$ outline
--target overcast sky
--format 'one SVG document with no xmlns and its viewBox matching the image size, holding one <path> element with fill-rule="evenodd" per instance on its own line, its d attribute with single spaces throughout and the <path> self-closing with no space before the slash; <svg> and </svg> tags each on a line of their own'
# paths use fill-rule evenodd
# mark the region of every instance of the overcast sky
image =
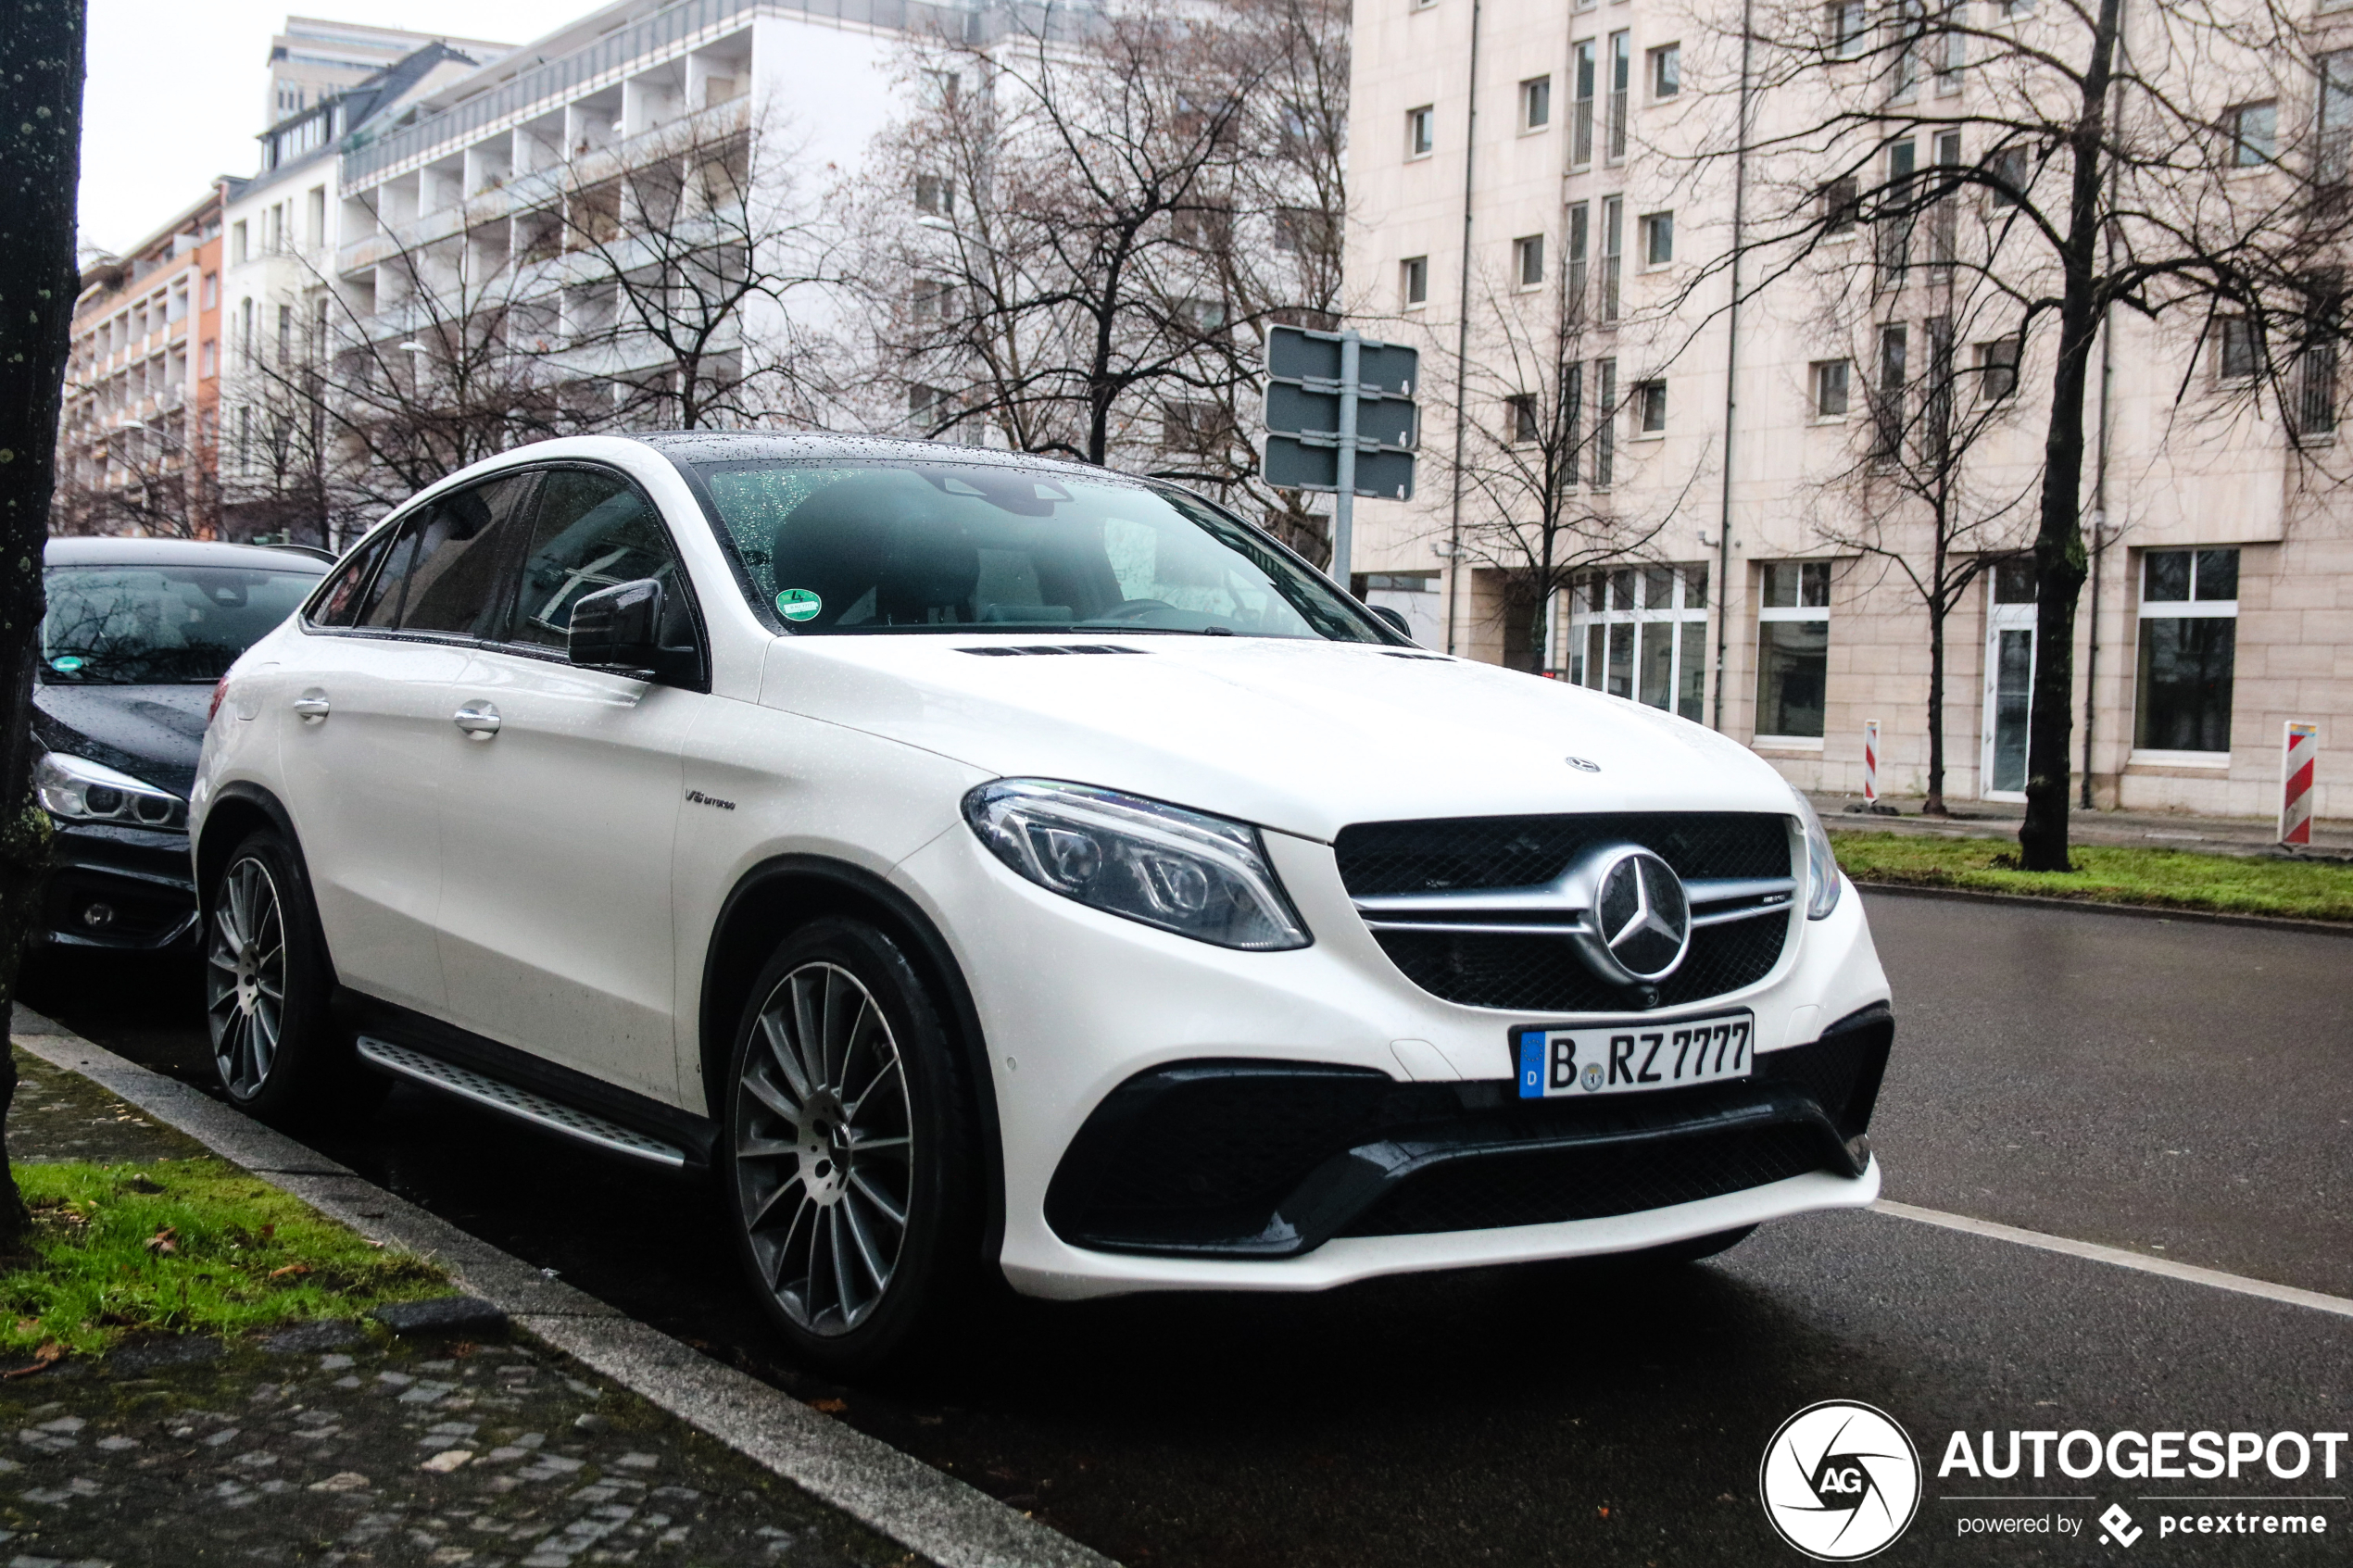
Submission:
<svg viewBox="0 0 2353 1568">
<path fill-rule="evenodd" d="M 266 107 L 270 39 L 283 28 L 288 0 L 92 0 L 80 196 L 82 241 L 120 253 L 198 200 L 215 175 L 254 173 Z M 600 0 L 295 0 L 296 14 L 520 44 L 594 9 Z"/>
</svg>

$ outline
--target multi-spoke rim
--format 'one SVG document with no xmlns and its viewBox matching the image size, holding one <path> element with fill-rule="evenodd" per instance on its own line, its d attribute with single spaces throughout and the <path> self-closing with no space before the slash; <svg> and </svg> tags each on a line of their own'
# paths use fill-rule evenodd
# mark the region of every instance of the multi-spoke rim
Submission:
<svg viewBox="0 0 2353 1568">
<path fill-rule="evenodd" d="M 208 1020 L 217 1070 L 225 1087 L 237 1098 L 250 1098 L 264 1087 L 277 1056 L 282 1034 L 286 977 L 286 960 L 283 904 L 273 878 L 260 859 L 248 856 L 233 863 L 225 873 L 208 947 Z"/>
<path fill-rule="evenodd" d="M 823 1336 L 846 1335 L 865 1321 L 888 1291 L 906 1237 L 915 1156 L 905 1070 L 890 1024 L 869 989 L 849 969 L 814 960 L 788 972 L 762 1004 L 741 1073 L 734 1116 L 736 1178 L 740 1212 L 765 1286 L 795 1325 Z"/>
</svg>

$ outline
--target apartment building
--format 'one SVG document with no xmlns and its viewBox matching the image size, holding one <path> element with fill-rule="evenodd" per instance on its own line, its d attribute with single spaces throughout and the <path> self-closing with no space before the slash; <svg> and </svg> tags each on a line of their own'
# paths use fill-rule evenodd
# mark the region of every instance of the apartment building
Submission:
<svg viewBox="0 0 2353 1568">
<path fill-rule="evenodd" d="M 211 536 L 217 528 L 217 431 L 220 359 L 221 213 L 232 182 L 224 182 L 120 257 L 104 257 L 84 268 L 75 309 L 59 442 L 59 495 L 53 527 L 61 532 Z"/>
<path fill-rule="evenodd" d="M 1408 611 L 1434 643 L 1472 657 L 1518 663 L 1720 727 L 1810 788 L 1859 790 L 1866 721 L 1881 725 L 1880 789 L 1919 791 L 1928 764 L 1929 614 L 1897 558 L 1921 558 L 1918 532 L 1881 555 L 1902 508 L 1871 446 L 1874 396 L 1933 357 L 1972 368 L 1971 397 L 2013 400 L 1971 458 L 1983 519 L 1960 545 L 1982 567 L 1946 621 L 1946 792 L 1953 800 L 2022 798 L 2028 688 L 2036 656 L 2032 580 L 2012 558 L 2032 533 L 2049 345 L 1984 314 L 1956 316 L 1944 232 L 1852 222 L 1786 272 L 1755 263 L 1734 332 L 1725 262 L 1734 245 L 1735 145 L 1764 144 L 1821 109 L 1788 81 L 1757 99 L 1745 144 L 1732 112 L 1742 9 L 1638 0 L 1363 0 L 1356 10 L 1351 122 L 1349 298 L 1365 334 L 1417 343 L 1427 353 L 1421 490 L 1410 503 L 1359 501 L 1354 567 L 1369 597 Z M 2117 314 L 2101 345 L 2085 495 L 2092 576 L 2079 602 L 2075 758 L 2101 805 L 2264 816 L 2276 809 L 2284 721 L 2321 722 L 2320 814 L 2353 816 L 2353 768 L 2329 745 L 2353 733 L 2353 495 L 2328 477 L 2338 413 L 2333 358 L 2283 407 L 2227 397 L 2253 376 L 2228 322 L 2148 322 Z M 1533 453 L 1562 419 L 1580 431 L 1566 492 L 1600 543 L 1592 569 L 1537 612 L 1513 603 L 1493 529 L 1523 503 L 1477 472 L 1477 451 Z M 1920 128 L 1880 148 L 1887 178 L 1997 156 L 1968 112 L 1994 89 L 1959 43 L 1949 57 L 1898 62 L 1891 92 Z M 2219 155 L 2260 180 L 2295 123 L 2337 132 L 2353 98 L 2328 69 L 2300 86 L 2231 88 L 2229 51 L 2214 50 L 2213 123 L 2236 126 Z M 1932 7 L 1806 6 L 1846 42 Z M 1746 220 L 1773 208 L 1772 172 L 1750 166 Z M 2030 0 L 1992 0 L 1980 29 L 2034 17 Z M 1823 176 L 1821 201 L 1850 199 L 1856 187 Z"/>
<path fill-rule="evenodd" d="M 426 34 L 354 22 L 288 16 L 283 31 L 271 39 L 267 111 L 263 122 L 270 127 L 300 114 L 389 69 L 428 44 L 437 43 L 487 65 L 510 46 L 481 40 Z"/>
<path fill-rule="evenodd" d="M 328 84 L 305 107 L 276 118 L 258 136 L 258 171 L 227 194 L 221 209 L 222 331 L 227 388 L 220 418 L 220 476 L 225 532 L 234 537 L 300 535 L 296 541 L 331 546 L 316 508 L 286 507 L 287 468 L 301 456 L 291 450 L 284 372 L 327 337 L 337 312 L 331 296 L 343 209 L 337 158 L 344 145 L 406 114 L 435 89 L 472 74 L 483 62 L 445 41 L 424 38 L 389 63 L 347 84 Z M 477 45 L 496 58 L 508 44 Z"/>
</svg>

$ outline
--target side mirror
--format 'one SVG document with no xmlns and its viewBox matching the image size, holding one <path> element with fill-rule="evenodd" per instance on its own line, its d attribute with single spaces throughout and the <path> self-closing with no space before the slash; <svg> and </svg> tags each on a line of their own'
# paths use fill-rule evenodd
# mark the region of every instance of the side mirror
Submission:
<svg viewBox="0 0 2353 1568">
<path fill-rule="evenodd" d="M 648 579 L 625 583 L 582 596 L 573 605 L 566 650 L 571 663 L 590 668 L 640 671 L 653 670 L 661 664 L 658 641 L 665 593 L 660 582 Z"/>
<path fill-rule="evenodd" d="M 1366 606 L 1370 612 L 1410 641 L 1412 637 L 1411 628 L 1405 617 L 1395 608 L 1384 606 Z"/>
</svg>

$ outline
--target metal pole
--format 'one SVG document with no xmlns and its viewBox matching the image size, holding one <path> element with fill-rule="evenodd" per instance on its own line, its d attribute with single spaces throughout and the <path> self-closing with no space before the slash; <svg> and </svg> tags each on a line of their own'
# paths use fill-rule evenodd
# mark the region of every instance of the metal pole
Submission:
<svg viewBox="0 0 2353 1568">
<path fill-rule="evenodd" d="M 1342 334 L 1340 349 L 1338 445 L 1331 575 L 1343 591 L 1353 592 L 1351 574 L 1353 534 L 1353 501 L 1355 489 L 1361 349 L 1361 337 L 1353 327 Z"/>
<path fill-rule="evenodd" d="M 1470 7 L 1463 204 L 1454 397 L 1454 423 L 1446 582 L 1445 650 L 1450 656 L 1456 652 L 1466 442 L 1466 397 L 1471 295 L 1472 245 L 1478 59 L 1481 14 L 1480 0 L 1472 0 Z"/>
<path fill-rule="evenodd" d="M 1743 258 L 1744 255 L 1744 214 L 1753 74 L 1753 0 L 1743 0 L 1740 84 L 1736 110 L 1735 177 L 1728 322 L 1724 429 L 1716 580 L 1714 595 L 1717 627 L 1712 727 L 1721 733 L 1724 727 L 1725 681 L 1728 656 L 1731 561 L 1730 531 L 1732 520 L 1734 421 L 1737 409 L 1737 383 Z"/>
</svg>

